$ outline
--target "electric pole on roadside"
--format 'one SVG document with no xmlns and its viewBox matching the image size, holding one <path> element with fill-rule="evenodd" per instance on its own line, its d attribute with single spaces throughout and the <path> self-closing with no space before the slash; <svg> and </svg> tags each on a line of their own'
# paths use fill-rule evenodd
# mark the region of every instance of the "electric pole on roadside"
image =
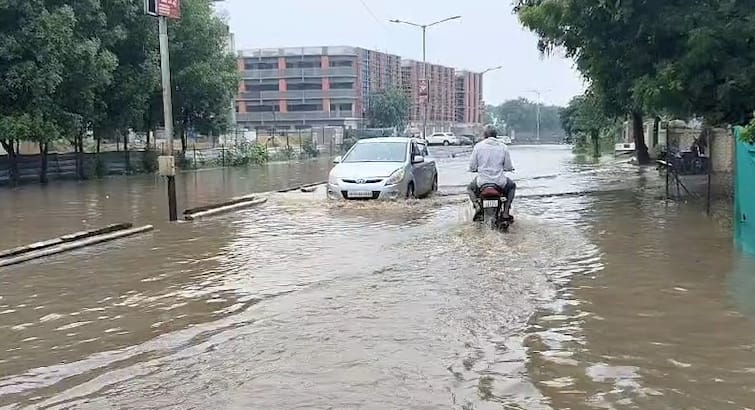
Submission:
<svg viewBox="0 0 755 410">
<path fill-rule="evenodd" d="M 173 141 L 172 90 L 170 76 L 169 49 L 167 26 L 167 19 L 180 19 L 180 0 L 144 0 L 145 13 L 158 18 L 159 32 L 160 62 L 164 120 L 164 132 L 166 139 L 166 151 L 158 158 L 159 174 L 167 178 L 168 192 L 169 220 L 174 221 L 178 220 L 175 178 L 175 162 L 173 148 Z"/>
</svg>

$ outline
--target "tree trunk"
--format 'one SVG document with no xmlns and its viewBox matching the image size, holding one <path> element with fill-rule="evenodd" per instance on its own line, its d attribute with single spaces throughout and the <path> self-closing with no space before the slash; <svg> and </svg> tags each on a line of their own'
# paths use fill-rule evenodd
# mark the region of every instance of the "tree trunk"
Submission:
<svg viewBox="0 0 755 410">
<path fill-rule="evenodd" d="M 86 180 L 86 175 L 84 167 L 84 147 L 83 142 L 84 138 L 84 134 L 80 133 L 76 138 L 77 145 L 76 154 L 77 173 L 80 180 Z"/>
<path fill-rule="evenodd" d="M 185 156 L 186 151 L 187 147 L 187 134 L 185 129 L 183 127 L 181 130 L 181 151 L 184 156 Z"/>
<path fill-rule="evenodd" d="M 40 169 L 39 180 L 40 184 L 48 184 L 48 153 L 49 147 L 48 142 L 39 142 L 40 160 Z"/>
<path fill-rule="evenodd" d="M 97 137 L 96 152 L 98 154 L 100 154 L 101 150 L 101 144 L 102 138 L 100 134 L 99 133 Z"/>
<path fill-rule="evenodd" d="M 650 160 L 647 146 L 644 139 L 644 133 L 643 116 L 641 112 L 637 111 L 633 111 L 631 114 L 634 140 L 637 160 L 639 165 L 645 165 L 650 163 Z"/>
<path fill-rule="evenodd" d="M 593 155 L 596 159 L 597 158 L 601 156 L 600 152 L 600 135 L 599 130 L 591 130 L 590 134 L 591 134 L 592 143 L 593 147 Z"/>
<path fill-rule="evenodd" d="M 9 182 L 11 186 L 16 186 L 20 183 L 20 178 L 18 166 L 18 153 L 17 146 L 14 140 L 0 140 L 0 144 L 8 154 L 9 164 Z"/>
<path fill-rule="evenodd" d="M 146 142 L 145 151 L 149 151 L 150 149 L 151 134 L 151 130 L 148 129 L 146 132 Z"/>
<path fill-rule="evenodd" d="M 131 169 L 130 162 L 130 153 L 128 145 L 128 130 L 124 135 L 124 151 L 125 169 L 126 173 L 130 173 Z"/>
</svg>

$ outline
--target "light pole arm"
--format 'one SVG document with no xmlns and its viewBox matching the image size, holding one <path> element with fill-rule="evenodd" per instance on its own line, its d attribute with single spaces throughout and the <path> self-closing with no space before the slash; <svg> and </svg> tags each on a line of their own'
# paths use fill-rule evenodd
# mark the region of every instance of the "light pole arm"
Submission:
<svg viewBox="0 0 755 410">
<path fill-rule="evenodd" d="M 426 25 L 428 27 L 430 27 L 436 25 L 452 20 L 460 19 L 462 17 L 459 15 L 455 16 L 454 16 L 443 19 Z"/>
<path fill-rule="evenodd" d="M 401 20 L 397 19 L 391 19 L 393 20 L 389 20 L 389 22 L 394 23 L 401 24 L 405 24 L 416 27 L 421 28 L 425 27 L 424 26 L 420 24 L 415 23 Z"/>
</svg>

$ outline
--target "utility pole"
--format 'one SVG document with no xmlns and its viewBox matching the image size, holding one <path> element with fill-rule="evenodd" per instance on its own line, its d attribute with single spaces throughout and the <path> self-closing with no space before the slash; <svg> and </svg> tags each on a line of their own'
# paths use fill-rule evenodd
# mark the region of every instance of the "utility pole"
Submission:
<svg viewBox="0 0 755 410">
<path fill-rule="evenodd" d="M 170 76 L 169 50 L 167 24 L 167 18 L 180 19 L 180 0 L 145 0 L 144 5 L 146 14 L 157 17 L 158 21 L 159 31 L 160 65 L 164 120 L 164 132 L 166 139 L 166 152 L 158 158 L 159 174 L 167 178 L 168 194 L 169 220 L 174 221 L 178 220 L 175 178 L 176 173 L 173 146 L 174 137 L 172 107 L 172 90 Z"/>
<path fill-rule="evenodd" d="M 168 39 L 167 28 L 167 17 L 163 16 L 158 16 L 159 26 L 160 60 L 163 104 L 164 120 L 164 128 L 166 139 L 166 154 L 160 158 L 160 173 L 167 177 L 168 193 L 169 221 L 177 221 L 177 206 L 175 176 L 175 162 L 173 148 L 174 133 L 173 128 L 172 103 Z"/>
<path fill-rule="evenodd" d="M 426 95 L 424 101 L 422 125 L 423 138 L 427 139 L 427 127 L 428 111 L 430 100 L 429 85 L 429 81 L 427 77 L 426 41 L 426 32 L 428 28 L 448 21 L 460 19 L 462 16 L 457 15 L 427 24 L 421 24 L 395 19 L 389 21 L 392 23 L 405 24 L 419 28 L 422 30 L 422 54 L 423 58 L 421 76 L 420 82 L 426 87 Z"/>
</svg>

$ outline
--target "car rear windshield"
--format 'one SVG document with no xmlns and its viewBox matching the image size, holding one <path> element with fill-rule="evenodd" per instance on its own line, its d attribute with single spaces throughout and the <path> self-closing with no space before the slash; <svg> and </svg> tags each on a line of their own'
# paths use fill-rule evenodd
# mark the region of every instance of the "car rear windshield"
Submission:
<svg viewBox="0 0 755 410">
<path fill-rule="evenodd" d="M 344 158 L 343 162 L 405 162 L 407 153 L 407 142 L 372 142 L 356 144 L 348 155 Z"/>
</svg>

